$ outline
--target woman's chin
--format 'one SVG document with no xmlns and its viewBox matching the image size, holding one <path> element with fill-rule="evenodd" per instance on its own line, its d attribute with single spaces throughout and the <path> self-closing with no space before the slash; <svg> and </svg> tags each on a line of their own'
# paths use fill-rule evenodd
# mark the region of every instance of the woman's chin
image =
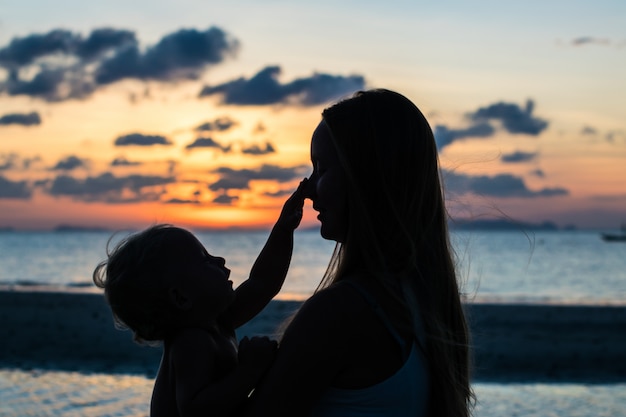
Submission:
<svg viewBox="0 0 626 417">
<path fill-rule="evenodd" d="M 320 233 L 321 237 L 327 240 L 334 240 L 331 233 L 329 233 L 329 231 L 327 227 L 325 227 L 324 223 L 322 223 L 320 229 Z"/>
<path fill-rule="evenodd" d="M 341 243 L 344 241 L 344 234 L 340 233 L 336 230 L 332 228 L 327 227 L 326 225 L 326 228 L 323 222 L 320 228 L 320 233 L 323 239 L 335 241 Z"/>
</svg>

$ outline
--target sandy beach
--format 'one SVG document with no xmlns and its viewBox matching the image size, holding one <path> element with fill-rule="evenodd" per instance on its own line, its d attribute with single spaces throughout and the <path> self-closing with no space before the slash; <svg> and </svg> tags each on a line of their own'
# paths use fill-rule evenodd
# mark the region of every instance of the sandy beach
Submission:
<svg viewBox="0 0 626 417">
<path fill-rule="evenodd" d="M 509 304 L 498 302 L 473 302 L 466 305 L 472 331 L 475 362 L 474 379 L 484 381 L 626 381 L 626 305 Z M 130 332 L 115 330 L 110 312 L 101 294 L 82 289 L 72 290 L 36 287 L 15 288 L 0 289 L 0 368 L 32 369 L 37 368 L 79 371 L 154 375 L 160 359 L 160 348 L 140 346 L 133 342 Z M 252 321 L 238 330 L 238 336 L 265 335 L 276 336 L 276 327 L 301 305 L 299 301 L 272 301 L 264 311 Z"/>
</svg>

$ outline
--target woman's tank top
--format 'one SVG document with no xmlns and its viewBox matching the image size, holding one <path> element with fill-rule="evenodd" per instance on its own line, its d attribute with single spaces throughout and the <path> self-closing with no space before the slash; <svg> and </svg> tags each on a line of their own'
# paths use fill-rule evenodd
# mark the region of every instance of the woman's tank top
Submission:
<svg viewBox="0 0 626 417">
<path fill-rule="evenodd" d="M 351 389 L 329 388 L 323 395 L 311 413 L 311 417 L 417 417 L 426 415 L 429 392 L 429 381 L 428 372 L 424 357 L 420 349 L 419 344 L 424 335 L 418 335 L 410 347 L 408 357 L 402 367 L 389 378 L 372 386 L 360 389 Z M 398 342 L 404 351 L 408 350 L 406 344 L 392 325 L 374 298 L 361 286 L 351 281 L 344 281 L 360 292 L 365 299 L 372 307 L 390 333 Z"/>
</svg>

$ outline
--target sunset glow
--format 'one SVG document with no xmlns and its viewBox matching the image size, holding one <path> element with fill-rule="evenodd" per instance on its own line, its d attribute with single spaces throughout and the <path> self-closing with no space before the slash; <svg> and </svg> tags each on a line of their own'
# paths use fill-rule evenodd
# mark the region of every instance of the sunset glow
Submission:
<svg viewBox="0 0 626 417">
<path fill-rule="evenodd" d="M 266 228 L 272 226 L 284 201 L 310 171 L 309 141 L 323 108 L 359 89 L 381 87 L 397 90 L 414 101 L 430 121 L 437 139 L 452 215 L 470 218 L 509 218 L 532 223 L 551 221 L 562 227 L 613 228 L 626 221 L 626 29 L 626 4 L 608 0 L 597 2 L 527 2 L 522 5 L 454 2 L 441 6 L 402 1 L 384 6 L 378 2 L 332 2 L 300 3 L 237 1 L 225 5 L 215 1 L 109 2 L 94 13 L 76 0 L 66 0 L 56 7 L 41 1 L 13 2 L 4 6 L 0 31 L 0 228 L 51 229 L 61 224 L 81 227 L 136 228 L 163 221 L 197 228 Z M 308 204 L 303 225 L 316 225 L 315 214 Z"/>
</svg>

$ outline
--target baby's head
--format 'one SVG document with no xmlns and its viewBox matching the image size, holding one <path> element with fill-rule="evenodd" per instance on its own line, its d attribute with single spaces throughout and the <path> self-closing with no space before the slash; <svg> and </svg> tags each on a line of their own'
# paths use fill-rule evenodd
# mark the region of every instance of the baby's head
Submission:
<svg viewBox="0 0 626 417">
<path fill-rule="evenodd" d="M 232 283 L 228 280 L 229 270 L 225 268 L 223 258 L 212 257 L 190 231 L 167 225 L 157 225 L 121 240 L 108 255 L 108 259 L 100 263 L 94 270 L 93 279 L 95 285 L 103 289 L 117 326 L 132 329 L 136 342 L 160 341 L 178 327 L 200 324 L 194 317 L 210 317 L 224 310 L 232 299 Z"/>
</svg>

